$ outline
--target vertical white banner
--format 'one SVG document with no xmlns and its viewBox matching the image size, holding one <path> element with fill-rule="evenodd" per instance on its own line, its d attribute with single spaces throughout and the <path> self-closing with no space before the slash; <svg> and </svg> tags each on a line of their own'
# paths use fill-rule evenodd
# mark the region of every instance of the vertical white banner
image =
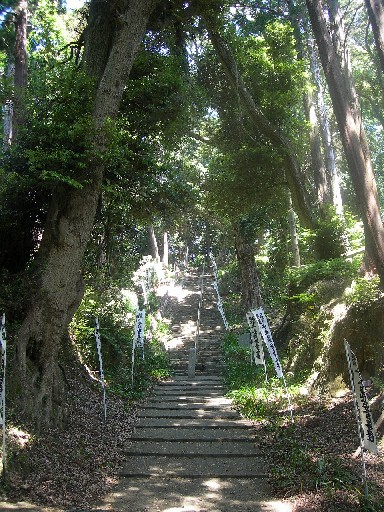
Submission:
<svg viewBox="0 0 384 512">
<path fill-rule="evenodd" d="M 350 376 L 351 384 L 354 395 L 359 425 L 359 430 L 361 434 L 362 447 L 374 454 L 378 453 L 375 429 L 372 417 L 370 410 L 369 403 L 365 390 L 362 377 L 358 367 L 357 358 L 347 341 L 345 339 L 345 348 L 347 359 Z"/>
<path fill-rule="evenodd" d="M 251 310 L 258 323 L 258 326 L 262 337 L 266 345 L 271 358 L 274 364 L 276 374 L 278 378 L 284 378 L 283 373 L 275 345 L 272 336 L 268 323 L 267 319 L 262 308 L 255 310 Z"/>
<path fill-rule="evenodd" d="M 258 327 L 258 323 L 252 311 L 246 313 L 247 320 L 250 330 L 251 344 L 251 348 L 253 355 L 253 359 L 256 365 L 265 364 L 264 356 L 264 352 L 262 342 L 262 338 Z"/>
<path fill-rule="evenodd" d="M 144 357 L 144 345 L 145 323 L 145 310 L 138 310 L 136 314 L 134 330 L 134 343 L 135 347 L 142 348 L 143 352 L 143 359 Z"/>
<path fill-rule="evenodd" d="M 217 280 L 216 281 L 212 283 L 212 287 L 215 289 L 217 296 L 217 307 L 221 315 L 224 325 L 227 331 L 229 329 L 229 325 L 226 319 L 225 313 L 222 301 L 219 293 Z"/>
<path fill-rule="evenodd" d="M 210 251 L 209 256 L 211 260 L 213 270 L 216 283 L 217 281 L 218 283 L 218 271 L 216 263 L 212 251 L 211 253 Z"/>
<path fill-rule="evenodd" d="M 99 320 L 97 317 L 95 320 L 95 336 L 99 362 L 99 368 L 100 378 L 102 386 L 103 394 L 104 416 L 105 421 L 106 419 L 106 401 L 105 384 L 103 370 L 102 358 L 101 349 L 101 344 L 100 333 Z"/>
<path fill-rule="evenodd" d="M 6 340 L 5 319 L 5 315 L 4 313 L 0 319 L 0 383 L 0 423 L 2 427 L 2 457 L 3 475 L 5 475 L 6 446 L 6 431 L 5 408 L 5 383 L 6 361 Z"/>
</svg>

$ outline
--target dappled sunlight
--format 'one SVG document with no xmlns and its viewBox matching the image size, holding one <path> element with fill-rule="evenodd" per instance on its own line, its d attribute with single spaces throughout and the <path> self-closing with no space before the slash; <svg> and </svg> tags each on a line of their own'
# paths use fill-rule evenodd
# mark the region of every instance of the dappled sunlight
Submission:
<svg viewBox="0 0 384 512">
<path fill-rule="evenodd" d="M 240 510 L 258 512 L 292 512 L 293 506 L 288 502 L 270 499 L 261 499 L 260 488 L 263 484 L 258 479 L 246 480 L 242 479 L 220 478 L 205 478 L 192 479 L 188 478 L 179 478 L 175 480 L 166 478 L 155 481 L 151 478 L 151 485 L 147 485 L 146 480 L 141 478 L 134 479 L 125 487 L 120 486 L 113 495 L 112 508 L 118 510 L 129 510 L 131 505 L 140 504 L 140 510 L 152 510 L 158 512 L 225 512 L 229 510 L 239 511 Z M 240 485 L 240 494 L 236 491 Z"/>
<path fill-rule="evenodd" d="M 187 289 L 183 289 L 182 285 L 177 285 L 172 282 L 169 284 L 163 284 L 158 287 L 156 291 L 156 295 L 163 298 L 166 294 L 170 297 L 175 298 L 180 303 L 184 302 L 186 298 L 192 295 L 195 295 L 199 292 L 192 291 Z"/>
<path fill-rule="evenodd" d="M 31 439 L 31 434 L 25 431 L 20 429 L 17 427 L 11 427 L 8 432 L 8 434 L 10 441 L 18 445 L 18 447 L 23 448 L 24 448 L 30 443 Z"/>
</svg>

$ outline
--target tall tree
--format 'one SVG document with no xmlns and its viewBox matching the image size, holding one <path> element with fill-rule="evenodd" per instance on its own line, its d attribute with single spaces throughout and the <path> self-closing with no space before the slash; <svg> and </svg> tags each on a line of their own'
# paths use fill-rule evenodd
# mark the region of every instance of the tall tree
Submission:
<svg viewBox="0 0 384 512">
<path fill-rule="evenodd" d="M 338 126 L 346 157 L 351 178 L 358 201 L 364 226 L 367 256 L 371 263 L 371 267 L 375 268 L 380 278 L 381 285 L 384 286 L 384 230 L 381 218 L 377 189 L 367 142 L 361 118 L 358 99 L 353 84 L 349 66 L 345 54 L 337 53 L 337 46 L 341 46 L 341 40 L 337 36 L 337 31 L 333 31 L 334 43 L 328 28 L 323 9 L 323 2 L 316 0 L 306 0 L 309 14 L 319 50 L 321 61 L 328 85 Z M 337 10 L 333 9 L 334 14 L 336 10 L 337 17 L 333 16 L 336 29 L 340 28 L 341 19 Z M 344 44 L 342 50 L 346 50 Z"/>
<path fill-rule="evenodd" d="M 365 0 L 365 4 L 374 36 L 376 48 L 380 63 L 382 73 L 384 73 L 384 6 L 382 0 Z"/>
<path fill-rule="evenodd" d="M 27 313 L 17 335 L 17 354 L 21 389 L 26 390 L 22 400 L 26 413 L 40 425 L 60 421 L 62 417 L 63 378 L 58 363 L 60 343 L 83 294 L 82 277 L 80 271 L 81 263 L 91 232 L 98 203 L 104 169 L 102 156 L 107 146 L 105 127 L 107 120 L 116 117 L 127 80 L 150 15 L 158 0 L 129 0 L 118 4 L 97 0 L 91 0 L 89 18 L 86 32 L 83 71 L 94 80 L 94 98 L 92 116 L 94 132 L 89 142 L 92 149 L 92 157 L 82 175 L 76 177 L 81 186 L 57 185 L 53 192 L 35 265 L 34 278 L 36 285 Z"/>
<path fill-rule="evenodd" d="M 217 28 L 210 14 L 204 15 L 204 20 L 209 36 L 229 81 L 245 110 L 252 120 L 259 131 L 275 146 L 282 156 L 284 161 L 286 178 L 292 195 L 292 200 L 296 211 L 302 223 L 308 227 L 313 227 L 315 223 L 308 193 L 303 184 L 303 177 L 300 171 L 300 167 L 293 148 L 289 140 L 264 114 L 261 109 L 257 106 L 248 89 L 242 77 L 232 53 L 229 47 Z"/>
</svg>

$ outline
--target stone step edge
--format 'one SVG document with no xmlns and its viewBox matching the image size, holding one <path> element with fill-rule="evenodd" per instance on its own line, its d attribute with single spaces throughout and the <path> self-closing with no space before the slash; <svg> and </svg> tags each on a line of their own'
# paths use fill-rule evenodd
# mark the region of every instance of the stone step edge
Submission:
<svg viewBox="0 0 384 512">
<path fill-rule="evenodd" d="M 149 473 L 128 473 L 123 471 L 117 474 L 121 478 L 156 478 L 163 479 L 167 480 L 171 478 L 180 479 L 199 479 L 204 478 L 205 480 L 208 478 L 216 478 L 222 480 L 236 479 L 253 480 L 268 479 L 268 474 L 264 473 L 255 473 L 251 474 L 247 473 L 239 475 L 235 474 L 227 474 L 225 475 L 212 473 L 208 476 L 202 477 L 201 475 L 191 474 L 178 474 L 174 472 L 170 472 L 165 474 L 163 473 L 147 472 Z"/>
<path fill-rule="evenodd" d="M 154 425 L 156 426 L 151 425 L 147 425 L 139 424 L 135 425 L 135 429 L 144 428 L 156 428 L 173 429 L 177 428 L 177 430 L 184 429 L 194 430 L 201 429 L 232 429 L 230 428 L 237 429 L 249 429 L 252 427 L 248 424 L 241 423 L 234 425 L 222 425 L 218 424 L 214 425 L 193 425 L 189 426 L 183 425 Z M 174 419 L 176 418 L 171 418 Z"/>
<path fill-rule="evenodd" d="M 181 438 L 171 439 L 164 437 L 141 437 L 137 438 L 133 437 L 129 439 L 134 442 L 148 442 L 171 443 L 169 442 L 178 443 L 206 443 L 204 442 L 211 443 L 231 443 L 235 442 L 232 438 Z M 236 443 L 243 443 L 256 444 L 256 440 L 251 438 L 241 438 L 235 440 Z"/>
<path fill-rule="evenodd" d="M 238 458 L 258 458 L 262 457 L 262 453 L 257 452 L 250 454 L 235 454 L 227 453 L 223 454 L 217 453 L 203 453 L 205 454 L 189 453 L 181 454 L 175 453 L 171 453 L 147 452 L 140 453 L 123 450 L 125 451 L 121 452 L 128 457 L 155 457 L 178 458 L 188 459 L 197 458 L 215 458 L 219 459 Z"/>
</svg>

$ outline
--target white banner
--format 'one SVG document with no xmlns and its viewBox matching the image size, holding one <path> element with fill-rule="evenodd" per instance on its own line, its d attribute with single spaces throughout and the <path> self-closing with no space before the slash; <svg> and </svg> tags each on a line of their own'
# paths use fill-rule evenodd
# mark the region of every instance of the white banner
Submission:
<svg viewBox="0 0 384 512">
<path fill-rule="evenodd" d="M 283 373 L 274 342 L 271 333 L 266 317 L 262 308 L 256 310 L 252 310 L 252 314 L 253 314 L 257 321 L 260 333 L 266 345 L 271 358 L 274 364 L 276 374 L 278 378 L 283 378 Z"/>
<path fill-rule="evenodd" d="M 0 319 L 0 423 L 5 429 L 5 383 L 6 361 L 6 340 L 5 319 L 5 315 L 4 313 Z"/>
<path fill-rule="evenodd" d="M 258 327 L 258 323 L 252 311 L 246 313 L 247 320 L 250 330 L 251 344 L 251 348 L 255 364 L 264 364 L 264 353 L 261 334 Z"/>
<path fill-rule="evenodd" d="M 134 330 L 134 346 L 137 347 L 144 348 L 144 342 L 145 320 L 145 310 L 138 310 L 136 316 Z"/>
<path fill-rule="evenodd" d="M 365 388 L 363 384 L 363 380 L 358 367 L 357 359 L 348 342 L 345 339 L 345 348 L 347 359 L 350 376 L 351 384 L 355 399 L 355 405 L 358 412 L 358 417 L 360 424 L 360 430 L 362 437 L 362 444 L 364 448 L 375 454 L 378 454 L 376 439 L 376 435 L 374 425 L 370 411 L 368 399 L 366 395 Z"/>
<path fill-rule="evenodd" d="M 211 253 L 210 251 L 209 256 L 211 260 L 212 265 L 215 279 L 216 282 L 218 282 L 218 271 L 216 263 L 212 251 Z"/>
<path fill-rule="evenodd" d="M 222 318 L 224 325 L 227 331 L 229 329 L 229 325 L 226 319 L 226 318 L 222 301 L 219 293 L 217 280 L 216 281 L 212 283 L 212 287 L 215 289 L 217 296 L 217 306 Z"/>
<path fill-rule="evenodd" d="M 97 317 L 95 320 L 95 336 L 98 355 L 99 363 L 99 370 L 100 378 L 102 386 L 103 393 L 104 415 L 104 419 L 106 419 L 106 405 L 105 384 L 103 370 L 102 356 L 101 351 L 101 344 L 100 333 L 99 320 Z"/>
</svg>

